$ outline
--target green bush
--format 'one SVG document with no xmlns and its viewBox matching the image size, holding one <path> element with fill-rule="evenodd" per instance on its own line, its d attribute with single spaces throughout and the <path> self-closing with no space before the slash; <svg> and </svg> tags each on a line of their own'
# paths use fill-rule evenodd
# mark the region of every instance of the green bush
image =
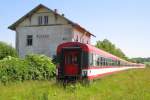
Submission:
<svg viewBox="0 0 150 100">
<path fill-rule="evenodd" d="M 25 59 L 28 63 L 29 64 L 29 68 L 27 69 L 29 69 L 29 73 L 30 79 L 37 80 L 48 79 L 48 80 L 54 77 L 55 75 L 55 66 L 52 62 L 51 58 L 47 57 L 48 56 L 33 54 L 29 54 L 31 55 L 27 55 L 25 58 Z"/>
<path fill-rule="evenodd" d="M 28 63 L 25 61 L 18 58 L 16 58 L 8 56 L 9 57 L 7 57 L 0 61 L 0 80 L 2 83 L 6 83 L 10 81 L 22 81 L 28 79 L 28 68 L 27 70 Z"/>
<path fill-rule="evenodd" d="M 16 51 L 12 46 L 7 44 L 3 42 L 0 42 L 0 59 L 2 59 L 8 56 L 17 57 L 18 57 L 18 55 Z"/>
<path fill-rule="evenodd" d="M 24 58 L 26 59 L 21 59 L 13 57 L 7 56 L 9 57 L 7 57 L 2 60 L 0 60 L 0 82 L 4 83 L 5 85 L 8 82 L 20 81 L 29 80 L 49 80 L 55 77 L 55 66 L 52 62 L 50 58 L 42 55 L 38 55 L 32 54 L 33 55 L 28 55 Z"/>
</svg>

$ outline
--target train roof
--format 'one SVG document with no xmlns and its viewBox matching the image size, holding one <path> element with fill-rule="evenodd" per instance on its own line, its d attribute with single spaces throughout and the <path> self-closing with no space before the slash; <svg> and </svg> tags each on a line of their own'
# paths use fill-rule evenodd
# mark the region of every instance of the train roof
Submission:
<svg viewBox="0 0 150 100">
<path fill-rule="evenodd" d="M 106 57 L 110 58 L 114 60 L 119 60 L 125 63 L 131 64 L 134 65 L 145 65 L 140 63 L 139 64 L 127 61 L 116 56 L 109 53 L 105 51 L 95 47 L 95 46 L 88 44 L 86 44 L 78 42 L 67 42 L 65 43 L 60 44 L 57 48 L 57 53 L 61 52 L 62 47 L 63 48 L 70 47 L 74 47 L 74 46 L 82 48 L 83 51 L 89 52 L 93 52 L 100 55 L 104 57 Z"/>
<path fill-rule="evenodd" d="M 58 46 L 57 51 L 58 52 L 60 52 L 61 49 L 65 47 L 66 47 L 70 46 L 68 47 L 75 46 L 80 47 L 85 51 L 90 52 L 94 52 L 103 56 L 106 57 L 112 58 L 114 60 L 120 60 L 125 62 L 129 62 L 127 61 L 126 61 L 120 58 L 105 51 L 97 48 L 94 46 L 89 44 L 85 44 L 78 42 L 65 42 L 67 43 L 63 43 Z"/>
</svg>

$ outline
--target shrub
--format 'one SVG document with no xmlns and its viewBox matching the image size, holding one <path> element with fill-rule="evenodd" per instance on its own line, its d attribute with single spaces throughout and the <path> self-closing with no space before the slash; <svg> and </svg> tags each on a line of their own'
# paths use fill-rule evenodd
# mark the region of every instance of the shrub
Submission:
<svg viewBox="0 0 150 100">
<path fill-rule="evenodd" d="M 145 66 L 149 68 L 150 68 L 150 64 L 146 64 Z"/>
<path fill-rule="evenodd" d="M 27 67 L 28 65 L 26 61 L 25 63 L 25 61 L 18 58 L 16 58 L 8 56 L 9 57 L 7 57 L 0 61 L 0 81 L 4 83 L 11 81 L 22 81 L 28 79 L 28 71 Z"/>
<path fill-rule="evenodd" d="M 7 84 L 7 82 L 21 81 L 28 80 L 49 80 L 53 78 L 54 78 L 55 74 L 55 66 L 52 62 L 50 58 L 43 55 L 39 55 L 31 54 L 33 55 L 28 55 L 24 58 L 26 59 L 21 59 L 9 56 L 5 58 L 2 60 L 0 60 L 0 82 L 5 83 L 3 84 Z"/>
<path fill-rule="evenodd" d="M 29 54 L 31 55 L 27 55 L 25 58 L 26 62 L 27 60 L 29 67 L 28 65 L 30 79 L 37 80 L 48 79 L 48 80 L 54 77 L 55 75 L 55 66 L 52 62 L 51 58 L 48 57 L 43 55 L 33 54 Z"/>
<path fill-rule="evenodd" d="M 17 57 L 18 57 L 18 55 L 15 49 L 11 46 L 3 42 L 0 42 L 0 59 L 2 59 L 8 56 Z"/>
</svg>

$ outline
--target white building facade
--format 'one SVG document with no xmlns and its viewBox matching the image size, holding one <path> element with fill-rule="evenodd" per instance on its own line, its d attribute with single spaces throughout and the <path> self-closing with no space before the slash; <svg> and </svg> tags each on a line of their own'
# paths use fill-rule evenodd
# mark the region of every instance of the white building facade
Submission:
<svg viewBox="0 0 150 100">
<path fill-rule="evenodd" d="M 78 25 L 64 17 L 63 13 L 62 15 L 61 15 L 57 13 L 57 10 L 52 11 L 52 10 L 40 4 L 28 13 L 13 24 L 9 26 L 9 29 L 16 31 L 16 48 L 18 53 L 20 57 L 24 57 L 25 55 L 33 53 L 38 54 L 43 54 L 47 56 L 52 57 L 55 55 L 56 55 L 56 50 L 58 45 L 64 42 L 69 42 L 74 41 L 79 42 L 86 43 L 90 44 L 91 38 L 91 36 L 95 36 L 89 32 L 82 27 Z"/>
</svg>

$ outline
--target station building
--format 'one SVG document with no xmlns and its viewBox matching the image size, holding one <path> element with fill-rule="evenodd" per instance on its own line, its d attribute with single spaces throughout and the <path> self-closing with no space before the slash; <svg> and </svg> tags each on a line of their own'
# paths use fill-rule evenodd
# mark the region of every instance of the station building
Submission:
<svg viewBox="0 0 150 100">
<path fill-rule="evenodd" d="M 47 56 L 52 57 L 56 55 L 56 50 L 58 45 L 64 42 L 69 42 L 73 41 L 90 44 L 91 42 L 91 36 L 95 36 L 94 35 L 78 24 L 70 20 L 63 15 L 65 14 L 59 14 L 57 10 L 58 9 L 52 10 L 45 6 L 41 4 L 40 4 L 22 17 L 14 23 L 8 27 L 10 29 L 16 32 L 16 49 L 19 55 L 19 56 L 23 58 L 25 55 L 33 53 L 39 54 L 43 54 Z"/>
</svg>

